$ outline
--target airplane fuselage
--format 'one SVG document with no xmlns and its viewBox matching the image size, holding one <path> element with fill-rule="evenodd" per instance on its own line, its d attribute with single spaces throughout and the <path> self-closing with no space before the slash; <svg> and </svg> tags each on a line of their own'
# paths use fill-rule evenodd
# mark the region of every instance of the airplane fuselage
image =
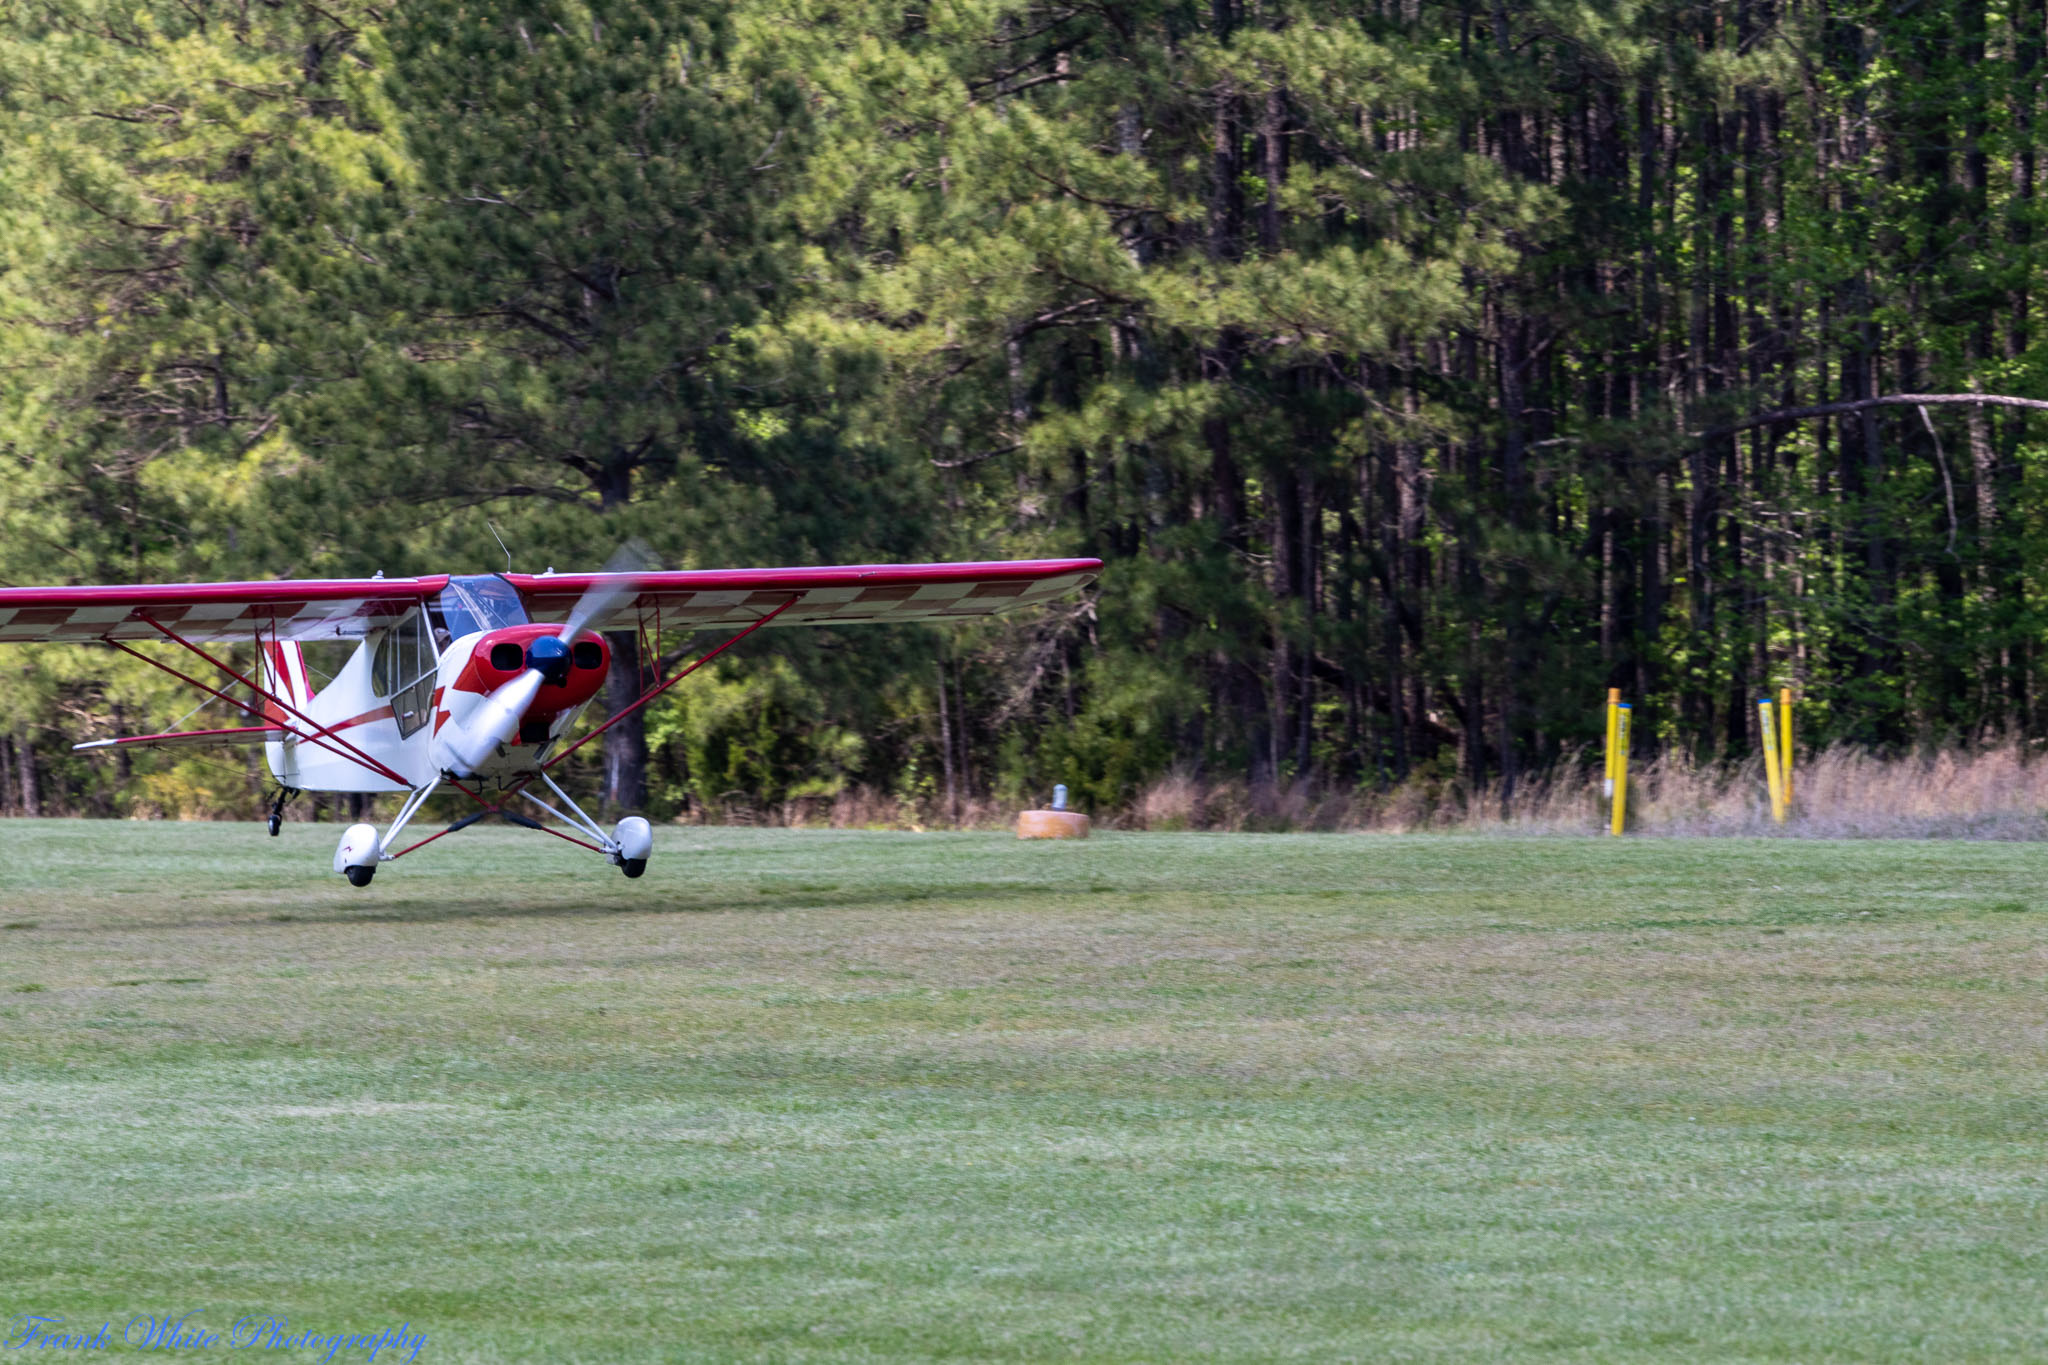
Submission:
<svg viewBox="0 0 2048 1365">
<path fill-rule="evenodd" d="M 610 651 L 594 632 L 564 647 L 549 624 L 514 624 L 466 633 L 435 649 L 430 619 L 423 608 L 364 639 L 335 678 L 314 692 L 300 647 L 289 642 L 266 645 L 266 684 L 331 740 L 361 751 L 404 779 L 402 783 L 322 744 L 289 737 L 264 745 L 269 769 L 282 786 L 304 792 L 395 792 L 418 788 L 446 776 L 484 790 L 501 789 L 529 780 L 605 682 Z"/>
</svg>

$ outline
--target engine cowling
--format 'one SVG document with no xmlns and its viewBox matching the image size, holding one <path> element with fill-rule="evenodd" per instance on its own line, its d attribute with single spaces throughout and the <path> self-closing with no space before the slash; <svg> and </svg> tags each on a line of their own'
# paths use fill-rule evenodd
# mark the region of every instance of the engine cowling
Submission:
<svg viewBox="0 0 2048 1365">
<path fill-rule="evenodd" d="M 572 642 L 562 641 L 550 625 L 521 625 L 485 632 L 471 645 L 468 658 L 444 690 L 435 719 L 436 760 L 446 771 L 471 771 L 501 744 L 537 745 L 547 743 L 559 718 L 584 706 L 604 684 L 611 659 L 603 638 L 588 631 Z"/>
</svg>

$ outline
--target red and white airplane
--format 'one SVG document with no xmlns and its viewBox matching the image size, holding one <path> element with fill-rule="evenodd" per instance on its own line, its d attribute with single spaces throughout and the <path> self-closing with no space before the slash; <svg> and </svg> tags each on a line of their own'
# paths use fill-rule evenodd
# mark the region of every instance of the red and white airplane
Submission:
<svg viewBox="0 0 2048 1365">
<path fill-rule="evenodd" d="M 944 620 L 982 616 L 1055 598 L 1087 583 L 1101 567 L 1096 559 L 698 571 L 639 571 L 141 585 L 0 588 L 0 642 L 104 643 L 162 670 L 260 722 L 237 727 L 122 737 L 75 746 L 82 750 L 260 743 L 280 788 L 268 826 L 277 834 L 285 802 L 301 792 L 408 793 L 388 831 L 357 823 L 342 836 L 332 867 L 357 887 L 368 885 L 379 865 L 492 814 L 591 848 L 635 878 L 644 872 L 652 841 L 647 820 L 628 815 L 608 834 L 551 778 L 550 768 L 760 627 Z M 611 651 L 599 632 L 636 631 L 643 659 L 660 660 L 665 637 L 721 626 L 738 632 L 667 678 L 644 678 L 640 697 L 567 745 L 570 730 L 607 678 Z M 395 841 L 429 797 L 445 784 L 468 794 L 482 809 L 402 849 Z M 325 687 L 314 688 L 301 647 L 307 642 L 356 641 L 347 662 Z M 226 676 L 218 688 L 133 647 L 144 640 L 175 645 Z M 253 679 L 203 646 L 252 643 L 261 666 Z M 577 833 L 564 833 L 505 807 L 521 795 Z M 236 682 L 253 694 L 245 701 L 227 689 Z M 559 809 L 535 793 L 536 784 L 555 796 Z"/>
</svg>

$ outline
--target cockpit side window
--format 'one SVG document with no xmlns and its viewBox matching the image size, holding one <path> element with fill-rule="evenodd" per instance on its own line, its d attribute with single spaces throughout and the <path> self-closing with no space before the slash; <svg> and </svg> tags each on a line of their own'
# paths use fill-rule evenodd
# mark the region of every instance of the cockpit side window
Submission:
<svg viewBox="0 0 2048 1365">
<path fill-rule="evenodd" d="M 385 632 L 376 649 L 372 663 L 372 687 L 377 696 L 386 697 L 410 685 L 435 668 L 437 656 L 428 637 L 424 614 L 415 609 Z"/>
<path fill-rule="evenodd" d="M 438 653 L 428 627 L 426 611 L 416 608 L 383 634 L 372 657 L 371 688 L 379 698 L 390 697 L 402 737 L 410 734 L 425 723 L 438 663 Z"/>
<path fill-rule="evenodd" d="M 453 576 L 436 597 L 430 607 L 438 633 L 445 630 L 443 644 L 473 632 L 529 623 L 530 618 L 516 589 L 498 575 Z"/>
</svg>

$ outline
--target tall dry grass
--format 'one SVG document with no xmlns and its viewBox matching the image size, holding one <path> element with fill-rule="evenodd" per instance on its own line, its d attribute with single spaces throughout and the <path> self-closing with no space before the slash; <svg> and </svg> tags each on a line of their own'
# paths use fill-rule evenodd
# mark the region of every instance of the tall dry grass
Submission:
<svg viewBox="0 0 2048 1365">
<path fill-rule="evenodd" d="M 1760 758 L 1736 765 L 1707 765 L 1668 755 L 1631 768 L 1628 808 L 1631 832 L 1679 836 L 1775 835 L 1827 838 L 1950 838 L 2027 840 L 2048 838 L 2048 760 L 2017 739 L 1890 757 L 1840 745 L 1803 757 L 1795 767 L 1793 810 L 1785 826 L 1772 823 Z M 1290 829 L 1591 834 L 1608 827 L 1598 768 L 1576 760 L 1521 781 L 1507 801 L 1493 783 L 1476 791 L 1416 781 L 1385 791 L 1328 792 L 1305 785 L 1261 789 L 1234 782 L 1205 784 L 1178 773 L 1154 783 L 1112 821 L 1137 829 Z"/>
<path fill-rule="evenodd" d="M 1793 818 L 1780 828 L 1770 818 L 1760 759 L 1734 765 L 1697 764 L 1675 755 L 1637 764 L 1630 773 L 1629 828 L 1636 834 L 1678 836 L 1776 835 L 1830 838 L 1947 838 L 2021 840 L 2048 839 L 2048 760 L 2021 740 L 1888 757 L 1841 745 L 1802 757 L 1796 768 Z M 1594 834 L 1608 827 L 1598 772 L 1579 757 L 1519 782 L 1510 800 L 1492 783 L 1473 792 L 1456 783 L 1419 778 L 1387 790 L 1341 789 L 1306 783 L 1253 785 L 1237 780 L 1203 780 L 1185 772 L 1170 773 L 1147 786 L 1121 808 L 1090 811 L 1101 828 L 1134 830 L 1466 832 L 1516 834 Z M 717 809 L 699 817 L 711 823 L 858 828 L 1007 828 L 1014 819 L 1015 806 L 987 799 L 963 800 L 957 821 L 942 802 L 904 800 L 857 788 L 830 799 L 810 799 L 774 807 Z"/>
<path fill-rule="evenodd" d="M 1845 746 L 1830 747 L 1795 766 L 1793 814 L 1783 833 L 1820 838 L 1946 838 L 2028 840 L 2048 838 L 2048 760 L 2017 739 L 1887 758 Z M 1630 800 L 1644 832 L 1690 835 L 1763 834 L 1779 832 L 1770 820 L 1760 759 L 1719 774 L 1665 761 L 1649 764 L 1641 785 L 1643 801 Z"/>
</svg>

